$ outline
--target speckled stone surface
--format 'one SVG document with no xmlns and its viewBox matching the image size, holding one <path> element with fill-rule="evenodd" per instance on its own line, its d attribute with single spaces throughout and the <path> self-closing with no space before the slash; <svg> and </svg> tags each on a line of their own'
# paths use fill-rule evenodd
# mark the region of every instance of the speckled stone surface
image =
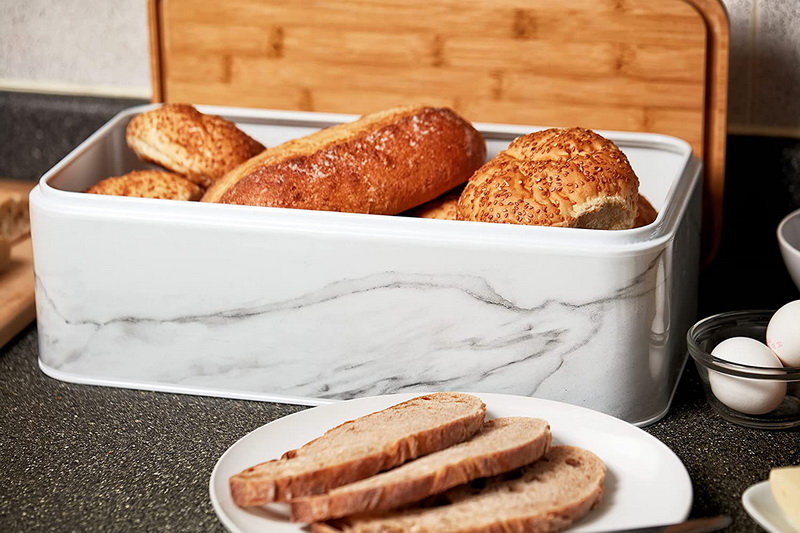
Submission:
<svg viewBox="0 0 800 533">
<path fill-rule="evenodd" d="M 305 407 L 69 384 L 45 376 L 37 367 L 37 334 L 34 323 L 0 350 L 0 460 L 4 473 L 0 489 L 0 531 L 223 531 L 209 502 L 208 481 L 215 463 L 230 445 L 255 428 Z M 773 238 L 778 219 L 800 204 L 800 140 L 733 137 L 730 141 L 723 240 L 714 262 L 700 275 L 700 315 L 736 309 L 777 306 L 800 296 L 784 271 Z M 706 403 L 696 370 L 689 363 L 680 382 L 673 405 L 666 417 L 645 429 L 670 447 L 685 464 L 694 484 L 693 517 L 725 513 L 734 519 L 729 531 L 756 532 L 761 530 L 740 505 L 741 493 L 749 486 L 766 478 L 771 467 L 800 463 L 800 431 L 767 432 L 742 428 L 721 420 Z M 0 93 L 0 176 L 19 179 L 36 179 L 121 108 L 142 103 L 138 101 Z"/>
</svg>

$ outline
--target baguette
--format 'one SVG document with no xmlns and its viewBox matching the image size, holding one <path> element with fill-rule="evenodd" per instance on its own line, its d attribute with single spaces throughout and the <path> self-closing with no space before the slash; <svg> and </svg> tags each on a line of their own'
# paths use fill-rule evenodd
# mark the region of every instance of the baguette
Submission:
<svg viewBox="0 0 800 533">
<path fill-rule="evenodd" d="M 312 524 L 314 533 L 367 533 L 413 531 L 418 533 L 429 532 L 449 533 L 554 532 L 570 526 L 586 514 L 602 500 L 606 467 L 597 456 L 586 450 L 569 446 L 555 446 L 540 460 L 509 473 L 483 479 L 451 489 L 427 502 L 392 512 L 355 515 L 338 520 Z"/>
<path fill-rule="evenodd" d="M 458 202 L 457 215 L 459 220 L 601 229 L 630 229 L 636 217 L 639 181 L 623 152 L 611 141 L 590 130 L 579 128 L 557 129 L 553 128 L 517 137 L 511 144 L 474 173 L 467 184 Z"/>
<path fill-rule="evenodd" d="M 130 121 L 126 130 L 126 141 L 131 150 L 142 160 L 154 163 L 180 175 L 205 188 L 229 170 L 264 150 L 264 146 L 239 129 L 235 124 L 219 116 L 202 113 L 189 104 L 168 103 L 156 109 L 139 114 Z"/>
<path fill-rule="evenodd" d="M 292 520 L 300 522 L 316 522 L 363 512 L 388 510 L 441 492 L 480 477 L 486 477 L 509 471 L 537 460 L 548 450 L 552 439 L 548 422 L 540 419 L 521 417 L 508 417 L 486 421 L 480 432 L 467 441 L 404 464 L 396 468 L 363 480 L 334 489 L 325 494 L 292 500 L 290 504 Z"/>
<path fill-rule="evenodd" d="M 330 127 L 269 149 L 232 170 L 212 185 L 201 201 L 233 204 L 394 215 L 426 202 L 464 182 L 485 162 L 486 148 L 482 135 L 464 119 L 448 108 L 404 106 L 366 115 L 356 121 Z"/>
<path fill-rule="evenodd" d="M 436 393 L 417 397 L 380 411 L 343 423 L 298 449 L 287 452 L 281 458 L 261 463 L 232 476 L 229 481 L 233 501 L 240 506 L 258 505 L 321 493 L 342 485 L 363 479 L 412 459 L 443 449 L 468 439 L 482 427 L 485 416 L 485 405 L 480 399 L 472 395 L 456 393 Z"/>
</svg>

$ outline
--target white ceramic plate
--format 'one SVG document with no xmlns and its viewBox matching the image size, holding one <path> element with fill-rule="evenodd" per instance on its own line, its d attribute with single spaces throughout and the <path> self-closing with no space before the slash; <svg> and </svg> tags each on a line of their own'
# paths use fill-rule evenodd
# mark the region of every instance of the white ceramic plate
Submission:
<svg viewBox="0 0 800 533">
<path fill-rule="evenodd" d="M 584 408 L 552 401 L 525 397 L 478 393 L 487 406 L 487 418 L 506 416 L 528 416 L 546 419 L 550 423 L 554 444 L 567 444 L 583 447 L 597 454 L 605 463 L 608 469 L 603 502 L 575 526 L 574 531 L 594 532 L 620 528 L 644 527 L 682 521 L 688 516 L 693 496 L 690 478 L 683 464 L 669 448 L 648 433 L 622 420 Z M 217 462 L 210 479 L 210 498 L 220 520 L 231 532 L 240 533 L 263 531 L 295 533 L 308 530 L 303 525 L 289 522 L 286 505 L 279 504 L 252 508 L 240 508 L 233 503 L 228 486 L 230 476 L 252 465 L 274 458 L 317 437 L 328 429 L 346 421 L 420 395 L 416 393 L 371 397 L 335 403 L 305 410 L 274 421 L 250 433 L 231 446 Z"/>
<path fill-rule="evenodd" d="M 745 509 L 750 516 L 762 527 L 770 533 L 796 533 L 797 529 L 790 524 L 775 500 L 772 494 L 768 481 L 763 481 L 749 487 L 742 495 L 742 502 Z"/>
</svg>

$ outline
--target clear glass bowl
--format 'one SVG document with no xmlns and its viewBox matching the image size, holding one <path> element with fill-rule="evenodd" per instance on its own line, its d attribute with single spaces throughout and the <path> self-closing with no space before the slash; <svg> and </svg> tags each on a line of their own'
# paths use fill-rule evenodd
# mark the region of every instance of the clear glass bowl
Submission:
<svg viewBox="0 0 800 533">
<path fill-rule="evenodd" d="M 800 426 L 800 368 L 794 367 L 770 368 L 733 363 L 712 356 L 711 352 L 722 341 L 732 337 L 749 337 L 765 343 L 767 324 L 776 311 L 766 310 L 751 310 L 722 313 L 701 320 L 691 327 L 687 334 L 687 347 L 701 377 L 706 397 L 713 409 L 725 419 L 738 425 L 760 429 L 785 429 Z M 736 384 L 759 395 L 758 387 L 769 383 L 786 383 L 786 394 L 779 406 L 772 411 L 762 414 L 749 414 L 733 409 L 721 401 L 714 392 L 709 376 L 716 372 L 723 375 L 723 380 L 735 380 Z M 748 386 L 752 382 L 753 387 Z"/>
</svg>

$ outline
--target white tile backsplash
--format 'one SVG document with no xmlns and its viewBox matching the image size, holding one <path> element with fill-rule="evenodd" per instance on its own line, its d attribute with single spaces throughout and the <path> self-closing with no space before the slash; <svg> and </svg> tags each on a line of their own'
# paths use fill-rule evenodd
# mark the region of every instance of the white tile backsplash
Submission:
<svg viewBox="0 0 800 533">
<path fill-rule="evenodd" d="M 150 82 L 146 0 L 0 0 L 0 88 L 46 89 L 103 94 L 150 97 Z M 728 114 L 729 129 L 736 131 L 772 131 L 800 137 L 800 0 L 721 0 L 728 11 L 731 23 L 731 45 Z"/>
<path fill-rule="evenodd" d="M 728 112 L 729 120 L 734 120 L 738 123 L 747 123 L 752 116 L 753 72 L 753 48 L 755 41 L 752 20 L 757 0 L 725 0 L 726 8 L 729 15 L 731 37 L 730 42 L 729 85 Z"/>
<path fill-rule="evenodd" d="M 150 83 L 147 16 L 147 2 L 142 0 L 0 0 L 0 86 L 20 86 L 72 88 L 74 92 L 91 92 L 125 95 L 133 94 L 150 97 Z"/>
</svg>

